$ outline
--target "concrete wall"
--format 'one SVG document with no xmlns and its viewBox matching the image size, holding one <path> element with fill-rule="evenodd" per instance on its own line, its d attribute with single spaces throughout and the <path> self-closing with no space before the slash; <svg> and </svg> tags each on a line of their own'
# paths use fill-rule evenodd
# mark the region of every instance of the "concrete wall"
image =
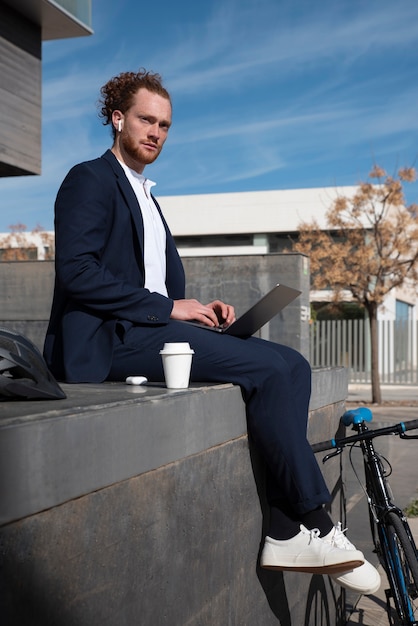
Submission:
<svg viewBox="0 0 418 626">
<path fill-rule="evenodd" d="M 273 254 L 269 255 L 236 256 L 203 258 L 183 258 L 187 279 L 187 297 L 194 297 L 204 302 L 208 302 L 216 298 L 222 299 L 235 305 L 238 315 L 247 309 L 278 282 L 300 289 L 303 293 L 261 330 L 260 336 L 293 347 L 306 356 L 309 356 L 309 266 L 307 257 L 297 254 Z M 42 349 L 52 298 L 54 278 L 54 261 L 23 261 L 21 262 L 0 262 L 0 325 L 21 332 Z"/>
<path fill-rule="evenodd" d="M 281 283 L 301 290 L 302 294 L 261 330 L 260 337 L 288 345 L 296 349 L 307 357 L 309 356 L 309 320 L 310 316 L 309 295 L 309 259 L 301 254 L 268 254 L 266 255 L 252 255 L 217 257 L 184 258 L 184 263 L 187 279 L 187 294 L 205 302 L 218 298 L 235 305 L 238 314 L 244 312 L 276 284 Z"/>
<path fill-rule="evenodd" d="M 235 625 L 240 626 L 316 624 L 320 614 L 322 626 L 339 626 L 343 624 L 344 593 L 326 577 L 261 570 L 258 560 L 267 513 L 264 500 L 264 466 L 246 437 L 245 408 L 238 388 L 228 385 L 195 386 L 185 391 L 169 391 L 158 385 L 136 389 L 119 383 L 99 385 L 64 385 L 68 398 L 60 402 L 0 403 L 0 607 L 3 626 L 187 626 Z M 310 439 L 317 442 L 334 434 L 347 389 L 346 370 L 315 371 L 309 428 Z M 326 467 L 326 478 L 333 494 L 333 513 L 336 519 L 344 519 L 344 504 L 338 460 Z"/>
<path fill-rule="evenodd" d="M 194 385 L 186 391 L 169 391 L 159 383 L 135 388 L 117 382 L 98 385 L 62 385 L 68 397 L 62 401 L 0 402 L 0 611 L 3 626 L 270 626 L 298 626 L 319 623 L 323 626 L 343 626 L 345 594 L 326 577 L 262 570 L 257 563 L 268 515 L 264 498 L 264 465 L 247 439 L 245 409 L 239 388 L 229 385 Z M 302 289 L 304 295 L 269 328 L 269 336 L 304 350 L 308 324 L 303 307 L 308 304 L 309 278 L 304 257 L 297 255 L 211 259 L 210 266 L 203 259 L 185 259 L 190 294 L 207 301 L 216 296 L 235 302 L 239 313 L 274 284 L 280 281 Z M 21 331 L 41 346 L 49 312 L 54 273 L 52 262 L 0 263 L 1 324 Z M 309 425 L 310 441 L 319 441 L 334 436 L 347 393 L 347 371 L 340 369 L 314 370 Z M 340 459 L 325 467 L 325 477 L 333 495 L 332 515 L 344 522 L 345 510 Z"/>
</svg>

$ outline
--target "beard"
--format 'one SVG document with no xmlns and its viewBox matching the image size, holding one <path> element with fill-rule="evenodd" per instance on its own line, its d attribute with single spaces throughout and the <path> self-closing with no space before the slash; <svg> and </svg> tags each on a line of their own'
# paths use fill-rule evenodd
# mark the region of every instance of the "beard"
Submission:
<svg viewBox="0 0 418 626">
<path fill-rule="evenodd" d="M 161 152 L 162 146 L 156 146 L 156 151 L 152 152 L 142 147 L 136 143 L 128 133 L 126 134 L 122 131 L 120 139 L 122 147 L 127 154 L 134 160 L 144 165 L 148 165 L 154 162 L 157 158 Z"/>
</svg>

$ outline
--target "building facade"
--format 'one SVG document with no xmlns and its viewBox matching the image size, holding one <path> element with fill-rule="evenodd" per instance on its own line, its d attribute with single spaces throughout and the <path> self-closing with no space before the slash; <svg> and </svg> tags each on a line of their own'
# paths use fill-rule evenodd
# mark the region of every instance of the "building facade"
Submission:
<svg viewBox="0 0 418 626">
<path fill-rule="evenodd" d="M 41 109 L 42 105 L 41 90 L 42 55 L 42 41 L 89 35 L 92 33 L 91 24 L 91 0 L 2 0 L 0 6 L 0 177 L 41 174 Z"/>
</svg>

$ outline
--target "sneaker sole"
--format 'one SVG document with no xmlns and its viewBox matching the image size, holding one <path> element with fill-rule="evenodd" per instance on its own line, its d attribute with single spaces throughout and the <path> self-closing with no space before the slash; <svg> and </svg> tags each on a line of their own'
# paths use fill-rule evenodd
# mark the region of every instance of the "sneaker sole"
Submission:
<svg viewBox="0 0 418 626">
<path fill-rule="evenodd" d="M 381 583 L 377 584 L 373 587 L 366 588 L 364 587 L 355 586 L 339 582 L 332 578 L 333 581 L 338 585 L 343 588 L 353 592 L 356 593 L 367 596 L 369 595 L 373 595 L 380 589 L 381 585 Z"/>
<path fill-rule="evenodd" d="M 357 560 L 357 561 L 344 562 L 344 563 L 325 566 L 320 566 L 316 567 L 312 566 L 305 566 L 291 565 L 287 566 L 283 565 L 269 565 L 263 564 L 260 566 L 264 569 L 284 571 L 293 571 L 307 573 L 330 575 L 342 573 L 356 568 L 361 566 L 364 561 Z"/>
</svg>

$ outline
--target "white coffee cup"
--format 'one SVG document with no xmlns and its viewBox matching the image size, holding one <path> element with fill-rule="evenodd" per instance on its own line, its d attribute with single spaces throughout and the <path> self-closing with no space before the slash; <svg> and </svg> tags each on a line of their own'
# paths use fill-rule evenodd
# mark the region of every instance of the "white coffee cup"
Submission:
<svg viewBox="0 0 418 626">
<path fill-rule="evenodd" d="M 174 342 L 172 343 L 165 343 L 160 353 L 162 357 L 165 378 L 167 388 L 172 389 L 180 389 L 187 388 L 189 384 L 192 359 L 194 352 L 190 347 L 190 344 L 186 342 Z"/>
</svg>

